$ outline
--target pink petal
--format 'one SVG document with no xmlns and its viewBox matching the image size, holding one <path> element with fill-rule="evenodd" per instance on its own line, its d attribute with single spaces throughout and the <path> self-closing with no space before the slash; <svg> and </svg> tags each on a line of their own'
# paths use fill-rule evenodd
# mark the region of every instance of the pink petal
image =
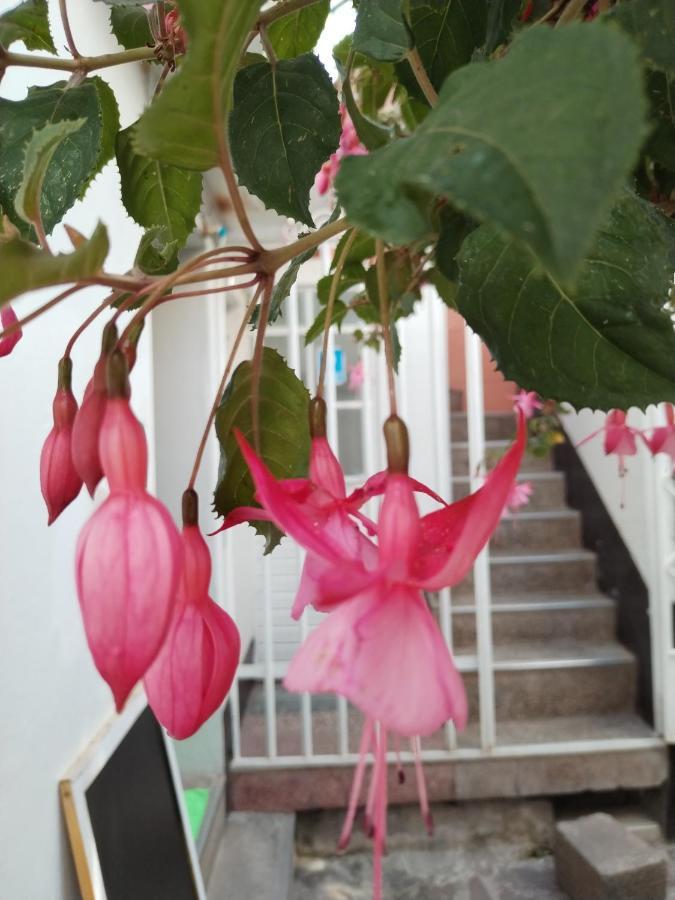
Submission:
<svg viewBox="0 0 675 900">
<path fill-rule="evenodd" d="M 407 476 L 400 474 L 390 474 L 387 479 L 386 488 L 378 522 L 378 541 L 380 566 L 387 571 L 387 577 L 393 580 L 404 580 L 408 574 L 410 561 L 416 549 L 420 530 L 420 519 L 410 482 Z"/>
<path fill-rule="evenodd" d="M 432 734 L 451 718 L 459 728 L 464 727 L 467 717 L 467 703 L 463 684 L 446 645 L 419 591 L 405 587 L 381 585 L 336 608 L 307 639 L 291 662 L 284 684 L 287 690 L 317 692 L 333 691 L 345 697 L 384 728 L 405 736 Z"/>
<path fill-rule="evenodd" d="M 120 490 L 142 490 L 146 487 L 148 459 L 147 444 L 143 427 L 132 411 L 128 400 L 124 398 L 108 399 L 99 436 L 99 453 L 103 471 L 109 483 L 111 491 Z"/>
<path fill-rule="evenodd" d="M 73 422 L 77 412 L 77 403 L 71 391 L 65 388 L 58 388 L 53 404 L 53 417 L 54 425 L 43 446 L 40 459 L 40 480 L 42 493 L 48 509 L 48 525 L 52 524 L 61 513 L 78 495 L 82 486 L 82 481 L 73 464 L 71 451 Z"/>
<path fill-rule="evenodd" d="M 23 335 L 22 329 L 18 328 L 12 334 L 0 339 L 0 358 L 10 354 Z M 18 321 L 18 317 L 11 306 L 5 305 L 0 310 L 0 331 L 8 329 Z"/>
<path fill-rule="evenodd" d="M 99 436 L 107 402 L 107 394 L 94 388 L 92 379 L 87 387 L 82 404 L 77 414 L 73 425 L 72 448 L 72 457 L 75 468 L 84 482 L 92 497 L 103 475 L 99 452 Z"/>
<path fill-rule="evenodd" d="M 312 438 L 309 466 L 310 481 L 322 488 L 335 499 L 343 499 L 346 495 L 345 479 L 343 471 L 326 438 Z"/>
</svg>

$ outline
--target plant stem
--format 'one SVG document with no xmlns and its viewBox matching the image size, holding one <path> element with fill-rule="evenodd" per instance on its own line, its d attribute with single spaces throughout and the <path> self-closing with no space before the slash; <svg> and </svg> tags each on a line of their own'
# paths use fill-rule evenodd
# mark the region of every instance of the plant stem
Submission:
<svg viewBox="0 0 675 900">
<path fill-rule="evenodd" d="M 0 49 L 0 72 L 11 66 L 28 67 L 74 72 L 82 72 L 86 73 L 127 63 L 147 61 L 155 59 L 154 48 L 144 47 L 95 56 L 71 59 L 41 56 L 37 54 L 23 54 L 10 52 Z"/>
<path fill-rule="evenodd" d="M 98 316 L 114 302 L 118 295 L 118 292 L 112 292 L 81 324 L 76 330 L 69 340 L 64 351 L 63 358 L 69 358 L 75 343 L 81 335 L 94 321 Z"/>
<path fill-rule="evenodd" d="M 316 231 L 303 237 L 288 245 L 270 250 L 263 250 L 259 257 L 260 269 L 267 274 L 273 275 L 282 266 L 304 251 L 315 247 L 346 230 L 349 226 L 347 219 L 343 217 L 332 223 L 328 223 Z"/>
<path fill-rule="evenodd" d="M 238 221 L 243 233 L 253 249 L 259 252 L 263 249 L 255 234 L 247 214 L 239 189 L 236 177 L 233 169 L 226 125 L 217 129 L 219 165 L 225 179 L 232 204 Z"/>
<path fill-rule="evenodd" d="M 340 279 L 351 247 L 357 235 L 355 228 L 348 237 L 337 261 L 335 270 L 331 284 L 326 309 L 326 317 L 323 338 L 320 372 L 316 392 L 316 397 L 323 398 L 329 339 L 333 311 Z"/>
<path fill-rule="evenodd" d="M 67 9 L 67 0 L 59 0 L 59 6 L 60 14 L 68 47 L 69 50 L 74 59 L 80 59 L 81 55 L 78 50 L 76 45 L 74 39 L 70 25 Z"/>
<path fill-rule="evenodd" d="M 313 4 L 319 2 L 319 0 L 283 0 L 274 7 L 261 14 L 258 20 L 258 30 L 261 26 L 266 27 L 272 22 L 278 19 L 291 14 Z"/>
<path fill-rule="evenodd" d="M 52 308 L 65 299 L 83 288 L 85 284 L 78 284 L 72 286 L 33 311 L 22 319 L 17 321 L 0 333 L 0 340 L 10 335 Z"/>
<path fill-rule="evenodd" d="M 413 48 L 407 52 L 407 58 L 418 84 L 429 104 L 433 107 L 438 103 L 438 95 L 431 81 L 419 55 L 417 48 Z"/>
<path fill-rule="evenodd" d="M 252 313 L 260 295 L 263 286 L 259 285 L 246 308 L 226 364 L 225 369 L 217 390 L 216 395 L 198 448 L 187 489 L 193 489 L 202 460 L 209 434 L 217 413 L 235 359 Z"/>
<path fill-rule="evenodd" d="M 259 418 L 260 382 L 265 334 L 269 318 L 269 313 L 274 282 L 273 277 L 268 277 L 263 283 L 263 295 L 258 323 L 258 328 L 252 363 L 251 398 L 251 407 L 254 441 L 254 446 L 257 454 L 260 455 L 260 425 Z"/>
<path fill-rule="evenodd" d="M 562 12 L 557 21 L 556 26 L 567 24 L 579 18 L 582 13 L 586 3 L 586 0 L 571 0 Z"/>
<path fill-rule="evenodd" d="M 388 282 L 384 256 L 384 244 L 379 238 L 376 242 L 377 265 L 377 279 L 379 299 L 381 325 L 383 330 L 383 338 L 385 354 L 391 415 L 397 415 L 397 406 L 394 371 L 394 362 L 390 319 Z"/>
</svg>

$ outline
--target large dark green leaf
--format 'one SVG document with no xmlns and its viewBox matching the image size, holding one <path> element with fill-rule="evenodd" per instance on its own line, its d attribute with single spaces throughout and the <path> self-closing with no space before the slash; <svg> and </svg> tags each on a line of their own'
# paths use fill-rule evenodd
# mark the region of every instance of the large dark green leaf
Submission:
<svg viewBox="0 0 675 900">
<path fill-rule="evenodd" d="M 645 59 L 651 66 L 675 75 L 675 4 L 670 0 L 625 0 L 612 10 L 608 18 L 616 22 L 632 36 L 641 48 Z"/>
<path fill-rule="evenodd" d="M 671 79 L 662 72 L 655 71 L 648 74 L 648 91 L 651 102 L 653 127 L 645 151 L 652 160 L 669 171 L 675 173 L 675 79 Z"/>
<path fill-rule="evenodd" d="M 100 223 L 90 239 L 69 254 L 51 255 L 20 237 L 0 241 L 0 270 L 2 274 L 0 281 L 0 307 L 22 294 L 34 289 L 69 283 L 96 275 L 101 270 L 109 249 L 109 245 L 105 227 Z"/>
<path fill-rule="evenodd" d="M 460 255 L 460 289 L 456 299 L 459 311 L 486 342 L 504 375 L 524 388 L 538 391 L 543 396 L 570 403 L 577 408 L 590 407 L 598 409 L 641 407 L 664 400 L 675 402 L 675 337 L 672 306 L 667 298 L 675 267 L 675 226 L 648 203 L 626 193 L 598 234 L 593 249 L 581 268 L 575 294 L 569 293 L 545 273 L 526 249 L 491 226 L 481 226 L 466 239 Z"/>
<path fill-rule="evenodd" d="M 269 348 L 264 348 L 260 386 L 259 420 L 260 428 L 260 451 L 262 459 L 277 478 L 294 478 L 306 475 L 308 465 L 310 442 L 308 422 L 309 395 L 306 388 L 277 352 Z M 254 500 L 254 486 L 249 472 L 236 441 L 234 430 L 238 429 L 252 445 L 254 441 L 251 398 L 252 380 L 252 364 L 245 361 L 235 370 L 216 416 L 216 432 L 221 448 L 220 478 L 214 496 L 214 507 L 217 515 L 224 516 L 237 507 L 257 505 Z M 267 542 L 266 552 L 272 550 L 282 536 L 275 526 L 262 522 L 256 524 L 256 531 L 265 535 Z"/>
<path fill-rule="evenodd" d="M 259 12 L 263 0 L 180 0 L 179 5 L 189 40 L 187 53 L 175 76 L 165 85 L 161 93 L 141 117 L 134 135 L 136 148 L 139 153 L 176 166 L 203 171 L 218 165 L 220 135 L 224 129 L 231 103 L 232 83 L 239 64 L 242 49 Z"/>
<path fill-rule="evenodd" d="M 353 42 L 354 50 L 379 61 L 398 61 L 404 58 L 411 46 L 411 38 L 403 18 L 402 6 L 404 0 L 362 0 L 359 5 Z"/>
<path fill-rule="evenodd" d="M 140 225 L 146 228 L 163 228 L 166 243 L 175 244 L 176 250 L 182 247 L 194 228 L 195 219 L 201 205 L 202 177 L 200 173 L 165 164 L 138 154 L 133 147 L 133 126 L 119 133 L 116 145 L 117 160 L 121 178 L 122 200 L 130 216 Z"/>
<path fill-rule="evenodd" d="M 297 57 L 313 50 L 323 30 L 330 8 L 329 0 L 318 0 L 320 1 L 273 21 L 268 28 L 268 35 L 274 51 L 279 59 L 288 59 Z"/>
<path fill-rule="evenodd" d="M 15 197 L 22 179 L 26 149 L 36 129 L 65 120 L 85 119 L 84 124 L 58 146 L 47 169 L 42 190 L 41 209 L 45 231 L 49 233 L 73 204 L 82 197 L 94 177 L 112 155 L 115 135 L 119 126 L 117 107 L 112 90 L 99 78 L 91 78 L 79 86 L 66 88 L 66 82 L 30 89 L 26 98 L 20 101 L 0 100 L 0 205 L 13 222 L 26 234 L 27 227 L 15 211 Z"/>
<path fill-rule="evenodd" d="M 114 6 L 110 12 L 110 20 L 112 32 L 120 45 L 126 49 L 132 49 L 149 45 L 154 43 L 146 10 L 141 7 L 129 6 Z"/>
<path fill-rule="evenodd" d="M 571 25 L 563 29 L 531 28 L 517 40 L 506 57 L 495 62 L 471 64 L 450 76 L 435 107 L 411 138 L 395 142 L 365 157 L 344 159 L 336 181 L 339 199 L 351 223 L 394 243 L 406 243 L 425 236 L 430 230 L 428 211 L 432 198 L 443 196 L 471 217 L 494 222 L 532 247 L 552 273 L 569 282 L 636 160 L 645 132 L 646 106 L 634 44 L 617 30 L 597 25 Z"/>
<path fill-rule="evenodd" d="M 341 130 L 337 94 L 326 71 L 316 56 L 308 53 L 295 59 L 279 61 L 275 66 L 265 63 L 246 67 L 237 74 L 234 87 L 234 102 L 230 123 L 231 148 L 234 163 L 240 182 L 263 201 L 267 207 L 311 226 L 314 224 L 309 209 L 309 194 L 317 172 L 338 145 Z"/>
<path fill-rule="evenodd" d="M 2 14 L 0 18 L 0 44 L 7 50 L 15 41 L 22 41 L 29 50 L 41 50 L 56 54 L 56 50 L 50 30 L 47 0 L 24 0 L 26 1 Z"/>
<path fill-rule="evenodd" d="M 489 0 L 487 14 L 486 35 L 485 39 L 484 52 L 489 56 L 501 44 L 505 42 L 510 38 L 516 23 L 524 0 Z"/>
</svg>

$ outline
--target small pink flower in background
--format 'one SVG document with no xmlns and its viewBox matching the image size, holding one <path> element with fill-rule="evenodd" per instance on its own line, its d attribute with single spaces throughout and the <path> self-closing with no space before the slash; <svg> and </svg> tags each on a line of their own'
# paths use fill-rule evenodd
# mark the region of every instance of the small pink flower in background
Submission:
<svg viewBox="0 0 675 900">
<path fill-rule="evenodd" d="M 0 358 L 10 354 L 23 335 L 21 328 L 18 328 L 9 335 L 0 340 Z M 8 329 L 18 321 L 18 317 L 11 306 L 5 305 L 0 310 L 0 331 Z"/>
<path fill-rule="evenodd" d="M 121 352 L 114 352 L 109 360 L 109 395 L 99 441 L 101 464 L 110 486 L 110 495 L 94 513 L 80 534 L 76 554 L 76 582 L 87 640 L 98 671 L 111 688 L 119 711 L 136 683 L 146 672 L 160 650 L 173 615 L 182 562 L 182 544 L 177 530 L 166 508 L 146 491 L 147 446 L 142 426 L 128 406 L 125 361 Z"/>
<path fill-rule="evenodd" d="M 518 393 L 512 396 L 514 403 L 514 409 L 522 411 L 526 419 L 532 418 L 537 410 L 543 409 L 543 405 L 536 392 L 529 392 L 521 389 Z"/>
<path fill-rule="evenodd" d="M 350 367 L 348 379 L 348 388 L 354 392 L 358 391 L 363 385 L 365 378 L 365 372 L 363 360 L 359 360 L 357 363 Z"/>
<path fill-rule="evenodd" d="M 318 193 L 323 196 L 330 190 L 339 170 L 342 157 L 353 155 L 367 155 L 368 151 L 361 143 L 355 128 L 345 106 L 341 104 L 340 111 L 342 126 L 342 131 L 338 148 L 323 165 L 316 177 L 315 184 Z"/>
<path fill-rule="evenodd" d="M 208 595 L 211 572 L 211 561 L 209 551 L 196 521 L 197 511 L 196 493 L 188 491 L 184 497 L 184 509 L 189 509 L 181 537 L 184 554 L 183 572 L 178 591 L 176 609 L 165 640 L 157 657 L 144 677 L 144 684 L 149 703 L 157 718 L 173 738 L 181 740 L 193 735 L 222 704 L 230 689 L 240 657 L 240 638 L 235 622 Z"/>
<path fill-rule="evenodd" d="M 620 410 L 611 410 L 607 415 L 604 425 L 589 435 L 577 444 L 578 448 L 599 434 L 604 432 L 604 455 L 617 455 L 619 462 L 619 474 L 622 478 L 626 474 L 625 457 L 637 454 L 637 437 L 641 435 L 640 431 L 627 424 L 627 412 Z"/>
<path fill-rule="evenodd" d="M 649 438 L 643 437 L 652 454 L 663 453 L 667 454 L 675 467 L 675 411 L 672 404 L 667 403 L 664 406 L 666 418 L 666 425 L 655 428 Z"/>
<path fill-rule="evenodd" d="M 78 495 L 82 486 L 82 480 L 72 463 L 71 448 L 73 424 L 78 408 L 71 386 L 72 363 L 68 357 L 60 360 L 58 387 L 53 403 L 53 426 L 43 446 L 40 461 L 40 474 L 41 490 L 48 509 L 48 525 L 52 524 L 61 513 Z"/>
<path fill-rule="evenodd" d="M 514 512 L 528 504 L 532 495 L 534 488 L 531 482 L 514 482 L 507 498 L 504 509 L 504 514 L 508 511 Z"/>
</svg>

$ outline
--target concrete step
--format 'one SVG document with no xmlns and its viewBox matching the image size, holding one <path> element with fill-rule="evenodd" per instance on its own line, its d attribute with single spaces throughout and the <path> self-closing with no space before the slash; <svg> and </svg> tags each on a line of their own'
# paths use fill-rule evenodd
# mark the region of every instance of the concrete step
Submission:
<svg viewBox="0 0 675 900">
<path fill-rule="evenodd" d="M 587 593 L 594 593 L 596 588 L 595 575 L 596 558 L 592 552 L 580 550 L 562 550 L 546 552 L 521 554 L 512 553 L 490 553 L 490 563 L 492 591 L 497 594 L 510 594 L 548 591 L 553 587 L 560 591 Z M 473 575 L 469 574 L 453 591 L 454 597 L 462 597 L 473 593 Z"/>
<path fill-rule="evenodd" d="M 487 413 L 485 417 L 485 438 L 489 441 L 507 441 L 513 439 L 516 429 L 516 420 L 513 413 Z M 450 418 L 450 436 L 452 443 L 468 441 L 467 418 L 465 412 L 452 412 Z"/>
<path fill-rule="evenodd" d="M 557 716 L 540 719 L 504 721 L 498 724 L 497 734 L 499 746 L 507 749 L 498 756 L 469 758 L 461 756 L 424 764 L 431 801 L 450 801 L 518 797 L 545 797 L 594 791 L 641 790 L 662 786 L 669 776 L 667 747 L 639 717 L 630 713 L 570 717 Z M 299 810 L 341 808 L 346 806 L 353 775 L 353 766 L 336 765 L 332 756 L 325 766 L 306 766 L 301 763 L 296 767 L 262 769 L 236 763 L 229 776 L 230 798 L 233 809 Z M 406 761 L 404 765 L 405 781 L 400 785 L 394 766 L 389 767 L 389 800 L 391 805 L 417 803 L 414 769 Z M 479 726 L 471 723 L 458 738 L 459 751 L 479 748 Z M 362 720 L 360 714 L 349 712 L 349 749 L 356 752 Z M 447 750 L 446 737 L 444 732 L 422 740 L 423 750 Z M 532 754 L 527 745 L 561 742 L 559 752 L 548 754 Z M 315 752 L 334 754 L 337 748 L 336 733 L 333 729 L 330 741 L 322 746 L 315 742 Z M 283 716 L 277 721 L 280 737 L 287 725 L 298 728 L 297 714 L 286 721 Z"/>
<path fill-rule="evenodd" d="M 452 474 L 458 476 L 467 476 L 469 472 L 469 444 L 465 441 L 453 441 L 451 446 L 452 460 Z M 522 459 L 521 471 L 525 477 L 529 473 L 544 471 L 553 471 L 553 467 L 551 455 L 537 456 L 527 452 Z M 486 441 L 486 452 L 485 456 L 488 468 L 492 468 L 504 454 L 510 445 L 510 441 L 496 440 Z"/>
<path fill-rule="evenodd" d="M 536 595 L 530 595 L 526 601 L 510 600 L 497 602 L 493 599 L 491 620 L 493 641 L 496 646 L 526 641 L 547 641 L 558 638 L 581 641 L 588 640 L 590 635 L 595 642 L 612 642 L 616 632 L 616 609 L 612 600 L 601 595 L 571 597 L 566 595 L 553 599 L 546 597 L 536 600 Z M 473 604 L 460 604 L 452 606 L 452 641 L 456 652 L 476 652 L 476 613 Z"/>
<path fill-rule="evenodd" d="M 548 471 L 531 473 L 527 476 L 522 474 L 517 477 L 519 482 L 527 481 L 533 486 L 533 492 L 528 503 L 521 511 L 529 511 L 559 510 L 566 507 L 565 483 L 563 472 Z M 452 499 L 457 500 L 469 494 L 471 489 L 469 479 L 465 476 L 452 476 Z"/>
<path fill-rule="evenodd" d="M 517 512 L 504 516 L 490 543 L 492 551 L 509 550 L 533 551 L 541 549 L 564 549 L 579 548 L 581 544 L 581 520 L 579 511 L 565 509 L 532 511 L 527 507 Z"/>
</svg>

